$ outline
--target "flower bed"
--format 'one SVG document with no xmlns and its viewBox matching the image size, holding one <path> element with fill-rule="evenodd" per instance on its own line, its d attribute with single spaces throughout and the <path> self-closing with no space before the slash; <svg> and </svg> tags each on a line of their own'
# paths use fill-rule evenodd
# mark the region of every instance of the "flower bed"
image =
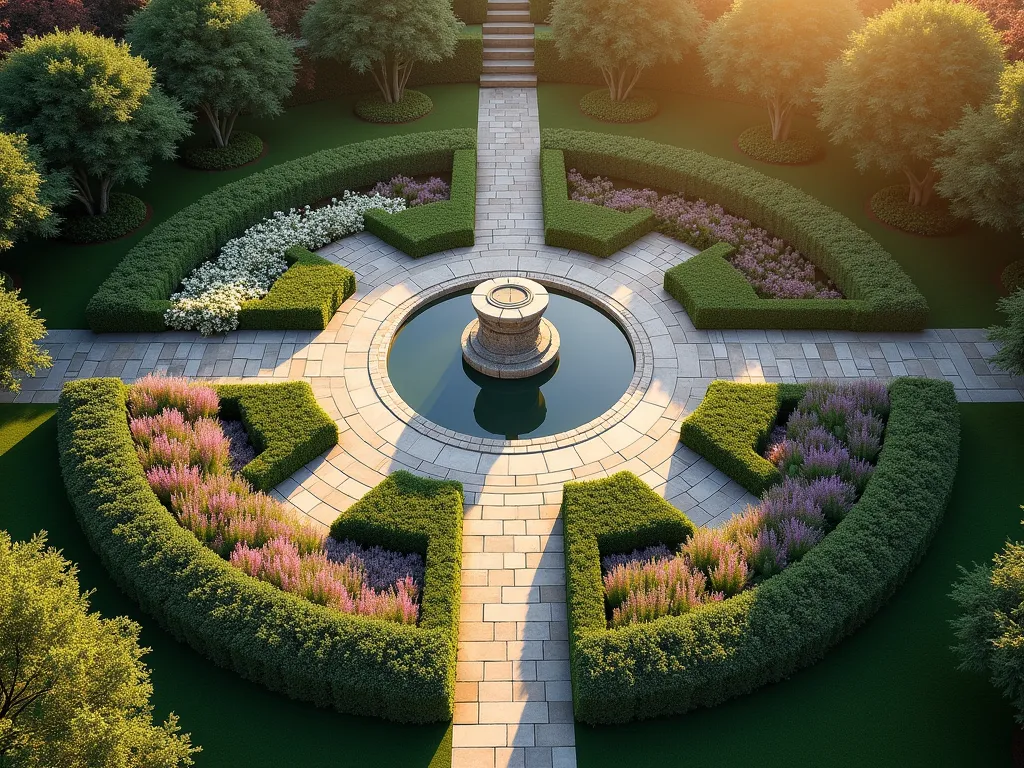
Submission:
<svg viewBox="0 0 1024 768">
<path fill-rule="evenodd" d="M 599 176 L 588 179 L 574 169 L 568 172 L 567 181 L 571 199 L 626 212 L 648 207 L 654 211 L 658 229 L 663 233 L 701 249 L 723 242 L 735 248 L 728 261 L 743 274 L 759 296 L 766 298 L 793 299 L 839 299 L 843 296 L 828 278 L 820 274 L 815 265 L 786 243 L 746 219 L 727 213 L 720 205 L 708 203 L 701 199 L 689 200 L 679 193 L 662 195 L 651 189 L 616 188 L 611 180 Z"/>
<path fill-rule="evenodd" d="M 402 199 L 408 208 L 432 203 L 450 200 L 451 189 L 449 184 L 439 177 L 432 177 L 422 181 L 403 175 L 398 175 L 386 182 L 379 182 L 371 189 L 370 194 L 384 197 Z"/>
</svg>

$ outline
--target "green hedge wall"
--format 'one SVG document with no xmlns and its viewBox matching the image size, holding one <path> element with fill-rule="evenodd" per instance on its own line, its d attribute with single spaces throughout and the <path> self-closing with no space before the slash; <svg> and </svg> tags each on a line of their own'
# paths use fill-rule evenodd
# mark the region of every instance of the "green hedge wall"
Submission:
<svg viewBox="0 0 1024 768">
<path fill-rule="evenodd" d="M 726 381 L 713 381 L 699 407 L 681 423 L 681 440 L 687 446 L 697 452 L 753 494 L 760 496 L 767 488 L 781 481 L 781 474 L 775 466 L 761 455 L 779 415 L 795 408 L 804 391 L 803 385 L 772 384 L 743 384 Z"/>
<path fill-rule="evenodd" d="M 384 241 L 415 258 L 458 247 L 468 247 L 474 245 L 476 186 L 476 152 L 472 150 L 456 150 L 453 158 L 451 193 L 449 200 L 413 207 L 393 214 L 380 210 L 370 210 L 364 215 L 365 228 Z"/>
<path fill-rule="evenodd" d="M 426 584 L 425 589 L 450 593 L 447 598 L 424 601 L 420 625 L 411 626 L 337 613 L 247 576 L 198 542 L 157 499 L 145 479 L 128 429 L 125 385 L 117 379 L 88 379 L 66 384 L 58 409 L 58 450 L 67 493 L 92 545 L 117 583 L 170 633 L 216 663 L 278 692 L 343 712 L 381 717 L 403 722 L 449 721 L 453 713 L 455 636 L 458 585 Z M 452 538 L 444 551 L 458 558 L 462 515 L 461 485 L 395 475 L 361 501 L 364 516 L 371 518 L 376 504 L 384 508 L 381 526 L 395 519 L 408 504 L 413 522 L 422 519 L 425 507 L 450 522 L 436 527 Z M 437 570 L 427 546 L 427 568 Z M 455 615 L 437 615 L 448 605 Z"/>
<path fill-rule="evenodd" d="M 480 25 L 485 21 L 487 10 L 487 0 L 453 0 L 453 11 L 457 17 L 467 25 Z"/>
<path fill-rule="evenodd" d="M 569 199 L 564 158 L 562 152 L 555 150 L 541 150 L 542 191 L 545 241 L 547 245 L 581 251 L 601 257 L 608 257 L 653 229 L 655 224 L 653 211 L 643 208 L 627 213 Z"/>
<path fill-rule="evenodd" d="M 258 455 L 239 472 L 258 490 L 269 490 L 311 461 L 335 446 L 338 440 L 338 426 L 317 403 L 308 382 L 296 381 L 266 384 L 216 385 L 221 402 L 221 417 L 241 420 Z"/>
<path fill-rule="evenodd" d="M 166 331 L 162 315 L 170 305 L 168 299 L 183 279 L 201 263 L 214 256 L 219 248 L 249 227 L 277 212 L 336 195 L 344 190 L 362 188 L 400 173 L 411 175 L 434 173 L 451 169 L 455 150 L 475 148 L 475 131 L 469 128 L 395 136 L 346 145 L 283 163 L 217 189 L 164 221 L 132 248 L 91 299 L 85 312 L 89 326 L 95 332 Z"/>
<path fill-rule="evenodd" d="M 286 272 L 278 278 L 264 298 L 243 303 L 239 315 L 239 330 L 323 330 L 344 301 L 356 291 L 355 273 L 331 262 L 299 246 L 287 250 L 285 256 L 290 266 Z"/>
<path fill-rule="evenodd" d="M 694 294 L 719 302 L 719 309 L 709 316 L 725 325 L 711 325 L 701 316 L 702 327 L 811 328 L 899 331 L 919 330 L 927 326 L 928 302 L 899 265 L 878 242 L 839 212 L 788 184 L 741 165 L 702 153 L 636 138 L 561 129 L 543 129 L 542 149 L 562 150 L 566 167 L 574 167 L 584 173 L 604 175 L 655 188 L 667 189 L 719 204 L 732 213 L 748 219 L 787 241 L 824 271 L 847 297 L 842 300 L 764 300 L 739 302 L 742 276 L 725 262 L 735 275 L 722 267 L 722 248 L 683 263 L 666 276 L 666 288 L 686 299 L 681 283 Z M 756 296 L 747 285 L 748 297 Z"/>
<path fill-rule="evenodd" d="M 657 536 L 635 534 L 646 519 L 635 511 L 645 505 L 656 507 L 660 499 L 635 478 L 566 484 L 562 502 L 565 530 L 571 665 L 575 718 L 590 724 L 613 723 L 682 713 L 699 706 L 711 706 L 783 678 L 821 658 L 828 649 L 859 627 L 887 601 L 923 555 L 945 512 L 957 468 L 960 430 L 959 409 L 949 382 L 904 378 L 890 384 L 891 413 L 877 469 L 860 500 L 838 527 L 797 563 L 758 586 L 729 599 L 683 615 L 612 630 L 607 630 L 599 556 L 657 540 Z M 666 543 L 674 544 L 690 522 L 677 511 L 676 529 Z M 615 488 L 615 482 L 627 487 L 628 493 Z"/>
</svg>

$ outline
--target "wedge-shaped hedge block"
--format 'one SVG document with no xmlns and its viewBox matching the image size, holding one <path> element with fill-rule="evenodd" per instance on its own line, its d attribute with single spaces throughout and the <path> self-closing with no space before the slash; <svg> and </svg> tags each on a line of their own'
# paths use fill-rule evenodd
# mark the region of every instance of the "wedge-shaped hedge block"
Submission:
<svg viewBox="0 0 1024 768">
<path fill-rule="evenodd" d="M 703 456 L 726 474 L 752 493 L 759 496 L 770 486 L 782 480 L 779 470 L 761 455 L 780 413 L 794 408 L 802 395 L 803 387 L 798 385 L 768 384 L 742 384 L 726 381 L 714 381 L 710 385 L 702 403 L 681 425 L 681 439 L 683 443 Z"/>
<path fill-rule="evenodd" d="M 889 384 L 891 411 L 876 469 L 863 494 L 842 522 L 802 559 L 766 581 L 735 596 L 682 615 L 608 630 L 599 557 L 662 541 L 673 547 L 691 529 L 688 521 L 633 476 L 619 475 L 605 481 L 566 483 L 563 495 L 571 672 L 575 718 L 590 724 L 614 723 L 683 713 L 697 707 L 714 705 L 782 679 L 817 660 L 874 614 L 894 593 L 926 551 L 947 507 L 957 468 L 960 431 L 958 405 L 950 382 L 904 377 Z M 771 400 L 765 399 L 761 406 L 766 414 Z"/>
<path fill-rule="evenodd" d="M 176 638 L 223 667 L 272 690 L 342 712 L 417 723 L 450 721 L 453 711 L 463 500 L 460 483 L 425 480 L 400 473 L 388 479 L 355 507 L 354 517 L 365 519 L 368 542 L 398 539 L 374 539 L 369 531 L 412 532 L 407 542 L 426 541 L 427 576 L 420 624 L 414 626 L 344 614 L 313 603 L 244 574 L 201 543 L 175 519 L 150 488 L 136 454 L 127 419 L 126 387 L 119 379 L 78 380 L 64 386 L 58 410 L 58 448 L 66 490 L 89 541 L 119 585 Z"/>
<path fill-rule="evenodd" d="M 239 313 L 239 330 L 323 330 L 344 301 L 356 291 L 355 273 L 331 262 L 299 246 L 287 250 L 285 256 L 290 266 L 274 283 L 266 296 L 261 299 L 244 302 Z"/>
<path fill-rule="evenodd" d="M 557 150 L 542 150 L 541 161 L 545 240 L 547 245 L 585 252 L 600 257 L 610 256 L 654 229 L 654 214 L 649 208 L 643 208 L 627 213 L 569 199 L 565 163 L 562 152 Z"/>
<path fill-rule="evenodd" d="M 468 247 L 474 244 L 476 186 L 476 154 L 474 150 L 458 150 L 454 153 L 450 199 L 409 208 L 397 213 L 390 213 L 380 210 L 369 210 L 363 218 L 367 230 L 392 246 L 415 258 L 458 247 Z"/>
</svg>

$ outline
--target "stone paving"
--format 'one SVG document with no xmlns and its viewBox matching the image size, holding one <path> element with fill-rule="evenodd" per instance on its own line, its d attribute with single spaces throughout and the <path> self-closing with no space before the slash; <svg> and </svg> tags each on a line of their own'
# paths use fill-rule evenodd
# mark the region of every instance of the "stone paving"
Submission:
<svg viewBox="0 0 1024 768">
<path fill-rule="evenodd" d="M 718 524 L 755 499 L 704 460 L 678 443 L 679 421 L 699 404 L 710 381 L 721 378 L 743 381 L 805 381 L 826 376 L 841 378 L 922 375 L 951 380 L 961 401 L 1024 400 L 1024 382 L 992 368 L 985 360 L 995 351 L 982 330 L 933 330 L 912 334 L 863 334 L 822 331 L 698 331 L 662 287 L 663 270 L 693 255 L 693 249 L 657 234 L 648 235 L 606 260 L 543 245 L 536 91 L 494 88 L 480 93 L 476 245 L 414 261 L 365 232 L 330 245 L 321 254 L 356 271 L 359 290 L 323 332 L 239 332 L 207 339 L 192 333 L 97 335 L 84 331 L 51 331 L 45 342 L 56 360 L 53 369 L 25 382 L 17 401 L 54 402 L 64 381 L 87 376 L 120 376 L 129 381 L 150 371 L 231 380 L 309 380 L 322 406 L 340 423 L 340 444 L 276 488 L 276 494 L 324 525 L 396 469 L 462 481 L 466 492 L 462 609 L 453 751 L 453 766 L 574 766 L 575 754 L 569 677 L 562 532 L 558 512 L 563 482 L 631 470 L 699 524 Z M 535 276 L 585 294 L 613 309 L 637 349 L 638 373 L 627 395 L 599 422 L 554 438 L 509 443 L 468 439 L 447 432 L 411 413 L 390 386 L 385 365 L 390 334 L 424 297 L 495 275 Z"/>
</svg>

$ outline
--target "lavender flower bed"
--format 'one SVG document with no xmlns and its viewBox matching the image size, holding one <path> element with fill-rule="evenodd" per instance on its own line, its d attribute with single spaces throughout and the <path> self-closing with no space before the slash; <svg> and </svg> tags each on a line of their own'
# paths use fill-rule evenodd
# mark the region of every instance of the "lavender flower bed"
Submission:
<svg viewBox="0 0 1024 768">
<path fill-rule="evenodd" d="M 571 200 L 599 205 L 625 212 L 644 207 L 654 211 L 659 231 L 703 250 L 721 241 L 732 245 L 735 251 L 730 261 L 746 278 L 761 298 L 799 299 L 840 299 L 844 296 L 828 278 L 820 274 L 815 265 L 788 244 L 747 220 L 728 213 L 720 206 L 699 199 L 694 201 L 677 194 L 662 194 L 650 189 L 616 188 L 611 180 L 600 176 L 588 179 L 573 168 L 567 175 Z"/>
<path fill-rule="evenodd" d="M 437 177 L 432 177 L 424 181 L 419 181 L 410 177 L 399 175 L 386 182 L 380 182 L 373 187 L 369 194 L 392 198 L 401 198 L 405 200 L 407 207 L 411 207 L 449 200 L 450 196 L 450 185 L 442 179 Z"/>
<path fill-rule="evenodd" d="M 255 490 L 233 470 L 232 442 L 217 417 L 221 405 L 214 389 L 182 379 L 148 376 L 129 388 L 129 427 L 150 486 L 183 527 L 191 531 L 200 541 L 246 573 L 319 604 L 344 612 L 410 624 L 417 623 L 424 565 L 419 555 L 402 555 L 375 548 L 365 550 L 351 542 L 333 542 L 322 530 L 301 519 L 271 496 Z"/>
<path fill-rule="evenodd" d="M 776 574 L 805 555 L 846 516 L 868 484 L 880 452 L 889 406 L 887 386 L 871 379 L 849 383 L 818 382 L 810 384 L 782 430 L 774 431 L 766 456 L 782 470 L 784 481 L 768 489 L 759 503 L 734 516 L 720 529 L 699 528 L 675 554 L 662 546 L 602 557 L 602 568 L 611 628 L 691 611 L 707 603 L 727 598 Z"/>
</svg>

